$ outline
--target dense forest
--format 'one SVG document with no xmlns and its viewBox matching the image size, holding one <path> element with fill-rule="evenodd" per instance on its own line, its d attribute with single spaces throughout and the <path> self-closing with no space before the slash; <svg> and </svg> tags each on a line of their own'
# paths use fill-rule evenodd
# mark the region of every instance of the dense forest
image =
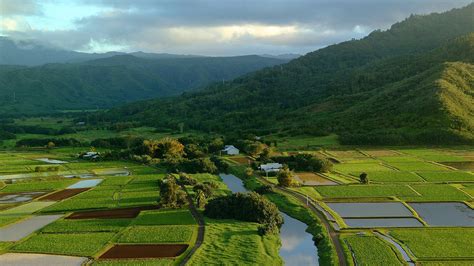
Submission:
<svg viewBox="0 0 474 266">
<path fill-rule="evenodd" d="M 375 31 L 361 40 L 354 40 L 334 45 L 315 51 L 281 66 L 264 69 L 223 84 L 214 84 L 203 90 L 174 98 L 139 102 L 115 109 L 98 116 L 99 121 L 111 121 L 132 120 L 153 126 L 175 128 L 182 126 L 189 129 L 226 133 L 238 131 L 260 134 L 276 133 L 281 134 L 320 135 L 335 133 L 339 135 L 342 142 L 348 144 L 395 144 L 428 143 L 439 144 L 472 142 L 474 138 L 474 97 L 473 85 L 474 25 L 473 21 L 474 3 L 462 8 L 440 14 L 436 13 L 424 16 L 413 15 L 385 31 Z"/>
<path fill-rule="evenodd" d="M 253 55 L 249 56 L 225 57 L 168 57 L 141 53 L 139 57 L 132 55 L 120 55 L 83 62 L 62 64 L 48 64 L 40 66 L 28 67 L 6 65 L 0 66 L 0 114 L 8 114 L 12 115 L 49 113 L 53 111 L 107 108 L 124 103 L 138 100 L 177 95 L 185 91 L 193 90 L 217 81 L 222 82 L 259 69 L 288 62 L 287 59 L 278 59 Z"/>
</svg>

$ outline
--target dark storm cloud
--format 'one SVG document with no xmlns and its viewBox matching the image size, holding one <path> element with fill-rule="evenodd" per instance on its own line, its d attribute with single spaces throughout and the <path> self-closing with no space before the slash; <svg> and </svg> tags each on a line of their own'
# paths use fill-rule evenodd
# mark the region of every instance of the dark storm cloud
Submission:
<svg viewBox="0 0 474 266">
<path fill-rule="evenodd" d="M 259 53 L 283 53 L 290 52 L 305 53 L 327 45 L 353 38 L 361 38 L 376 29 L 385 29 L 395 22 L 402 20 L 412 14 L 424 14 L 443 11 L 463 6 L 471 2 L 467 0 L 449 1 L 443 0 L 363 0 L 359 1 L 299 0 L 288 1 L 276 0 L 238 0 L 187 0 L 158 1 L 144 0 L 78 0 L 85 5 L 100 6 L 104 11 L 92 16 L 88 16 L 75 21 L 76 29 L 61 31 L 30 31 L 21 33 L 37 38 L 48 39 L 60 46 L 71 49 L 85 49 L 92 48 L 91 39 L 97 43 L 120 45 L 130 50 L 141 50 L 159 52 L 194 53 L 212 55 Z"/>
</svg>

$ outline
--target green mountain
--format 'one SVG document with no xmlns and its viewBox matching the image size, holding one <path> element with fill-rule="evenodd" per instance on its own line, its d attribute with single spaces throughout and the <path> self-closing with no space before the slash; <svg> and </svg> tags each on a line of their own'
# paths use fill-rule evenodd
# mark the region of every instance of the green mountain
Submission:
<svg viewBox="0 0 474 266">
<path fill-rule="evenodd" d="M 196 89 L 216 81 L 228 80 L 247 73 L 267 67 L 288 62 L 288 60 L 283 60 L 258 56 L 216 57 L 179 57 L 141 58 L 130 55 L 118 55 L 107 58 L 98 59 L 81 63 L 59 64 L 49 64 L 33 67 L 9 66 L 0 66 L 0 114 L 33 114 L 53 112 L 59 110 L 108 108 L 123 103 L 150 98 L 177 95 L 185 91 Z"/>
<path fill-rule="evenodd" d="M 389 143 L 393 144 L 462 142 L 474 140 L 472 123 L 474 116 L 471 108 L 474 104 L 472 78 L 474 27 L 473 19 L 474 3 L 462 8 L 443 13 L 420 16 L 414 15 L 384 31 L 375 31 L 365 38 L 337 44 L 308 54 L 281 66 L 265 69 L 224 84 L 215 84 L 203 90 L 171 99 L 144 101 L 112 110 L 104 117 L 113 120 L 129 120 L 142 121 L 146 124 L 174 128 L 183 122 L 186 128 L 227 133 L 239 131 L 252 132 L 257 134 L 278 133 L 319 135 L 330 133 L 340 134 L 342 142 L 362 144 Z"/>
</svg>

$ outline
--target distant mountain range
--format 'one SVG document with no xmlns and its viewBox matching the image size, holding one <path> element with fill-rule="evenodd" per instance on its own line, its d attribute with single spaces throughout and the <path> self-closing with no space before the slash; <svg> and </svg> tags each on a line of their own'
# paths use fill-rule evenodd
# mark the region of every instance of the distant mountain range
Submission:
<svg viewBox="0 0 474 266">
<path fill-rule="evenodd" d="M 138 100 L 177 95 L 206 86 L 213 82 L 224 82 L 253 71 L 287 62 L 290 60 L 272 58 L 253 55 L 232 57 L 208 57 L 181 55 L 136 53 L 128 54 L 109 53 L 105 54 L 87 54 L 63 51 L 57 53 L 49 51 L 44 53 L 39 52 L 41 48 L 31 50 L 32 58 L 48 60 L 71 61 L 70 63 L 52 63 L 34 67 L 19 66 L 21 58 L 27 58 L 22 52 L 15 65 L 0 65 L 0 114 L 14 115 L 48 113 L 66 110 L 109 108 L 124 103 Z M 89 60 L 91 56 L 98 59 Z"/>
<path fill-rule="evenodd" d="M 375 31 L 363 39 L 348 41 L 315 51 L 278 67 L 267 68 L 225 83 L 216 83 L 203 90 L 168 99 L 148 100 L 113 109 L 103 114 L 97 114 L 101 121 L 140 121 L 144 124 L 162 127 L 175 128 L 184 123 L 185 128 L 228 134 L 247 132 L 262 135 L 273 133 L 293 135 L 322 135 L 332 133 L 338 134 L 343 144 L 435 144 L 474 143 L 474 3 L 463 8 L 423 16 L 413 15 L 385 31 Z"/>
<path fill-rule="evenodd" d="M 86 53 L 66 50 L 54 47 L 50 45 L 41 44 L 34 40 L 13 40 L 3 36 L 0 36 L 0 65 L 13 65 L 36 66 L 51 63 L 74 63 L 87 61 L 97 59 L 106 58 L 118 55 L 125 55 L 127 54 L 142 58 L 155 59 L 186 58 L 206 57 L 207 56 L 193 55 L 186 55 L 163 53 L 148 53 L 139 51 L 130 53 L 118 52 L 96 53 Z M 271 55 L 265 54 L 259 56 L 270 58 L 285 60 L 292 60 L 302 55 L 294 54 Z"/>
</svg>

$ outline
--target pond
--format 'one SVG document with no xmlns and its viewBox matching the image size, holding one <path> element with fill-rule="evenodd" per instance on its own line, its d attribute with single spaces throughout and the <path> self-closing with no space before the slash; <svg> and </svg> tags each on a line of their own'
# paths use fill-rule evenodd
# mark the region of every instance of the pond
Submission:
<svg viewBox="0 0 474 266">
<path fill-rule="evenodd" d="M 64 164 L 68 163 L 67 161 L 63 161 L 54 159 L 44 158 L 39 158 L 35 160 L 39 161 L 52 164 Z"/>
<path fill-rule="evenodd" d="M 284 218 L 284 223 L 280 231 L 281 244 L 280 255 L 285 263 L 285 265 L 319 265 L 318 261 L 317 250 L 312 239 L 312 235 L 306 232 L 307 225 L 283 213 L 281 213 Z M 234 175 L 224 174 L 219 175 L 223 180 L 223 181 L 233 193 L 240 192 L 245 192 L 247 191 L 243 185 L 242 181 Z"/>
<path fill-rule="evenodd" d="M 465 204 L 460 202 L 437 202 L 433 203 L 408 203 L 419 215 L 426 223 L 432 226 L 463 226 L 474 227 L 474 210 L 469 207 Z"/>
<path fill-rule="evenodd" d="M 368 203 L 326 203 L 327 205 L 341 216 L 346 218 L 377 217 L 412 217 L 413 215 L 407 207 L 401 203 L 397 202 L 370 202 Z"/>
<path fill-rule="evenodd" d="M 344 222 L 350 227 L 361 228 L 388 227 L 421 227 L 424 225 L 415 218 L 344 218 Z"/>
<path fill-rule="evenodd" d="M 66 188 L 68 189 L 83 188 L 87 188 L 94 187 L 103 181 L 103 179 L 88 179 L 90 180 L 86 180 L 80 181 Z"/>
</svg>

